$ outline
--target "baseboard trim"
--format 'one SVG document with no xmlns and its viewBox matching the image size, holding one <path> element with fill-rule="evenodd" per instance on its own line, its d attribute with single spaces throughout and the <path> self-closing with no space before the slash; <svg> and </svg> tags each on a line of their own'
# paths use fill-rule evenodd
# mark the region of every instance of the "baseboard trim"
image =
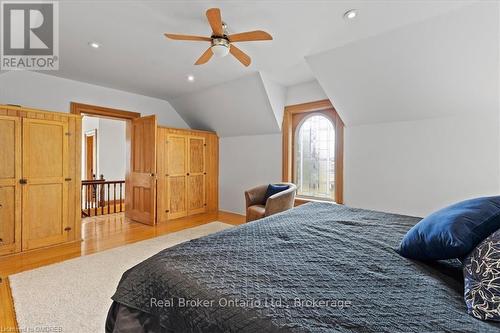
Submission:
<svg viewBox="0 0 500 333">
<path fill-rule="evenodd" d="M 16 318 L 11 290 L 9 280 L 7 277 L 2 277 L 0 283 L 0 332 L 19 332 Z"/>
<path fill-rule="evenodd" d="M 246 217 L 247 216 L 236 213 L 227 211 L 224 211 L 220 210 L 218 216 L 218 220 L 225 223 L 232 224 L 236 225 L 246 223 Z"/>
</svg>

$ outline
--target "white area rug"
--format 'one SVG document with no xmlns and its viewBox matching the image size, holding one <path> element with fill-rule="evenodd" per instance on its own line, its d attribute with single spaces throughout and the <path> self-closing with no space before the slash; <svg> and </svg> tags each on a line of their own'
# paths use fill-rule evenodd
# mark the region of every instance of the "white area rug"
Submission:
<svg viewBox="0 0 500 333">
<path fill-rule="evenodd" d="M 218 221 L 151 239 L 51 265 L 9 276 L 19 329 L 29 332 L 34 331 L 72 333 L 103 333 L 108 309 L 112 302 L 110 298 L 114 293 L 123 272 L 140 262 L 164 249 L 186 241 L 204 236 L 232 227 L 233 226 Z M 50 327 L 56 330 L 42 330 Z"/>
</svg>

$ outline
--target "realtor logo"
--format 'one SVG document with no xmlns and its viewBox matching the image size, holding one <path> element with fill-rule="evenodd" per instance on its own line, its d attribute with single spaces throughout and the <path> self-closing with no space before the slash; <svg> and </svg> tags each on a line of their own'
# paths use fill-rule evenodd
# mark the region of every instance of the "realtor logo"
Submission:
<svg viewBox="0 0 500 333">
<path fill-rule="evenodd" d="M 32 1 L 28 2 L 10 1 L 1 1 L 1 53 L 0 58 L 2 70 L 58 70 L 59 64 L 58 5 L 58 1 Z"/>
</svg>

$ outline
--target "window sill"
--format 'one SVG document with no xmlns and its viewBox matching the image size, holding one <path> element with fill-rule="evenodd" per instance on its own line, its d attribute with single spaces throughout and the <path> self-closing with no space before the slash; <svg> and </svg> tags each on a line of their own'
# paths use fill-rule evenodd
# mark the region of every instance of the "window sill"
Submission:
<svg viewBox="0 0 500 333">
<path fill-rule="evenodd" d="M 301 197 L 296 197 L 295 200 L 295 206 L 298 206 L 306 203 L 313 202 L 319 202 L 328 203 L 337 204 L 336 202 L 332 200 L 322 199 L 317 199 Z"/>
</svg>

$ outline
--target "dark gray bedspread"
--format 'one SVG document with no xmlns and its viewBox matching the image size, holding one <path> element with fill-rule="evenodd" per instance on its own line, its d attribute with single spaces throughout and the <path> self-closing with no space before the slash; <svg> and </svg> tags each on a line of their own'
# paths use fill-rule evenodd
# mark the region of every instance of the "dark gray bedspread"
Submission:
<svg viewBox="0 0 500 333">
<path fill-rule="evenodd" d="M 114 302 L 109 314 L 106 328 L 108 332 L 124 332 L 135 325 L 145 332 L 447 332 L 499 332 L 499 325 L 477 320 L 466 314 L 463 298 L 463 284 L 460 267 L 451 261 L 427 264 L 409 260 L 399 256 L 394 249 L 408 229 L 418 222 L 418 218 L 351 208 L 324 203 L 312 203 L 257 221 L 167 249 L 125 272 L 113 298 Z M 206 302 L 185 307 L 181 300 Z M 158 300 L 164 300 L 165 304 L 159 306 Z M 231 307 L 229 301 L 237 301 Z"/>
</svg>

